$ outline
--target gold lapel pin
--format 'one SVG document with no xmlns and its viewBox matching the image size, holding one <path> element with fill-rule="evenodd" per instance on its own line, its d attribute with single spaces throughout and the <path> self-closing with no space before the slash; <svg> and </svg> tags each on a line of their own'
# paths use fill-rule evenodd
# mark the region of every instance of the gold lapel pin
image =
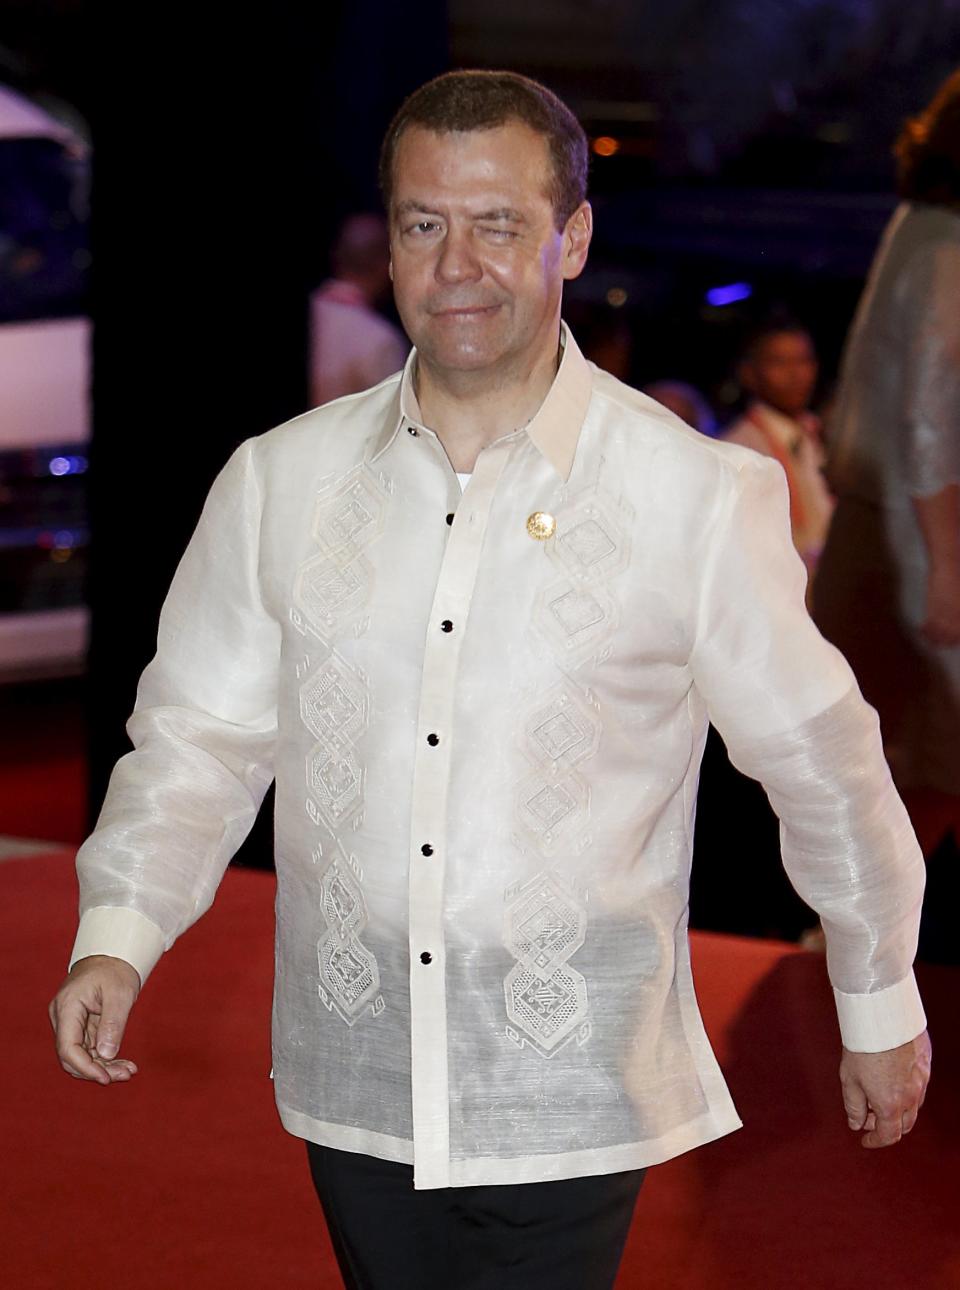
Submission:
<svg viewBox="0 0 960 1290">
<path fill-rule="evenodd" d="M 541 541 L 546 540 L 554 535 L 556 528 L 556 520 L 550 513 L 536 511 L 527 518 L 526 527 L 529 535 L 536 540 Z"/>
</svg>

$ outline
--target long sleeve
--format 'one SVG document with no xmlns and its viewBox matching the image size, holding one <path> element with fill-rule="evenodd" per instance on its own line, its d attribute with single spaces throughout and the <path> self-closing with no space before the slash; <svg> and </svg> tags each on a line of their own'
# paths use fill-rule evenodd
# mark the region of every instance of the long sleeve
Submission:
<svg viewBox="0 0 960 1290">
<path fill-rule="evenodd" d="M 918 249 L 908 264 L 904 296 L 904 325 L 908 330 L 908 343 L 903 356 L 901 466 L 907 492 L 914 496 L 927 496 L 960 481 L 960 244 L 953 242 L 929 242 Z"/>
<path fill-rule="evenodd" d="M 761 782 L 780 820 L 783 863 L 796 890 L 821 915 L 827 942 L 827 962 L 845 1045 L 852 1050 L 879 1051 L 907 1041 L 923 1030 L 925 1022 L 912 971 L 925 869 L 907 814 L 894 788 L 884 757 L 876 714 L 863 699 L 845 659 L 821 637 L 804 609 L 805 572 L 791 545 L 786 484 L 778 466 L 758 457 L 740 462 L 721 498 L 704 580 L 696 642 L 691 661 L 695 682 L 737 768 Z"/>
<path fill-rule="evenodd" d="M 210 906 L 227 864 L 248 832 L 273 776 L 280 630 L 260 601 L 258 573 L 260 501 L 254 469 L 252 440 L 237 449 L 214 482 L 194 534 L 179 565 L 160 615 L 157 653 L 140 678 L 135 706 L 126 728 L 135 749 L 117 761 L 96 828 L 78 852 L 81 923 L 70 962 L 98 952 L 128 959 L 144 980 L 163 951 Z"/>
</svg>

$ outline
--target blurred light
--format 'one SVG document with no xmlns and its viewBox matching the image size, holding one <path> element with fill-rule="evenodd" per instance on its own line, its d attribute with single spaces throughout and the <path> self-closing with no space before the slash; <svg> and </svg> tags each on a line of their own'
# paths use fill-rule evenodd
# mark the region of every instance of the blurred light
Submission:
<svg viewBox="0 0 960 1290">
<path fill-rule="evenodd" d="M 63 548 L 72 548 L 75 544 L 75 536 L 73 532 L 68 530 L 60 530 L 54 536 L 54 542 L 56 547 Z"/>
<path fill-rule="evenodd" d="M 78 456 L 58 456 L 51 459 L 48 466 L 49 473 L 55 476 L 60 477 L 70 474 L 78 474 L 86 472 L 88 468 L 88 461 L 86 457 L 77 455 Z"/>
<path fill-rule="evenodd" d="M 620 142 L 616 138 L 609 136 L 599 136 L 593 142 L 593 150 L 598 156 L 607 157 L 612 156 L 620 150 Z"/>
<path fill-rule="evenodd" d="M 749 298 L 752 294 L 752 287 L 747 283 L 740 282 L 715 287 L 708 290 L 705 297 L 707 303 L 712 306 L 720 307 Z"/>
<path fill-rule="evenodd" d="M 53 562 L 60 563 L 64 563 L 70 559 L 73 553 L 70 548 L 56 547 L 50 553 L 50 557 Z"/>
<path fill-rule="evenodd" d="M 607 292 L 605 297 L 608 304 L 615 308 L 620 308 L 628 301 L 628 293 L 623 287 L 612 287 Z"/>
</svg>

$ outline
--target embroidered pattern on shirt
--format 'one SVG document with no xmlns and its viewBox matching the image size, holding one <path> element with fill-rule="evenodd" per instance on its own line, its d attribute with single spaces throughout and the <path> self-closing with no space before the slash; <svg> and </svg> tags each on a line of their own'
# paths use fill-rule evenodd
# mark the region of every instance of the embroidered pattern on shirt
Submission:
<svg viewBox="0 0 960 1290">
<path fill-rule="evenodd" d="M 373 568 L 362 552 L 382 533 L 387 499 L 385 484 L 363 462 L 321 489 L 310 530 L 319 550 L 301 564 L 294 581 L 290 620 L 302 635 L 316 637 L 324 646 L 322 661 L 315 665 L 308 654 L 298 669 L 300 720 L 314 738 L 305 758 L 306 812 L 312 822 L 337 837 L 347 825 L 358 826 L 362 818 L 365 772 L 358 744 L 368 729 L 370 702 L 369 681 L 360 668 L 352 667 L 333 645 L 347 630 L 361 636 L 369 624 L 364 616 L 373 591 Z M 367 919 L 360 865 L 335 858 L 321 877 L 322 912 L 329 931 L 318 943 L 321 1000 L 351 1026 L 370 1004 L 374 1017 L 384 1010 L 376 958 L 359 940 Z"/>
<path fill-rule="evenodd" d="M 579 1045 L 585 1043 L 591 1033 L 586 986 L 583 976 L 566 962 L 584 944 L 587 922 L 585 908 L 555 874 L 546 870 L 525 883 L 507 889 L 504 943 L 518 961 L 504 981 L 506 1010 L 510 1023 L 506 1035 L 520 1047 L 530 1046 L 543 1056 L 550 1058 L 575 1036 Z"/>
<path fill-rule="evenodd" d="M 597 751 L 600 735 L 600 719 L 570 681 L 563 681 L 541 701 L 523 727 L 523 749 L 536 769 L 519 784 L 516 794 L 516 813 L 525 841 L 547 857 L 562 847 L 570 849 L 589 819 L 589 785 L 574 768 Z"/>
<path fill-rule="evenodd" d="M 362 875 L 355 860 L 352 865 L 340 856 L 335 856 L 320 877 L 321 897 L 320 909 L 328 929 L 317 944 L 320 983 L 319 996 L 326 1007 L 352 1026 L 368 1007 L 375 1017 L 386 1007 L 380 991 L 379 970 L 375 956 L 362 944 L 358 934 L 367 926 L 368 916 L 360 880 Z"/>
<path fill-rule="evenodd" d="M 534 613 L 534 622 L 556 652 L 562 667 L 577 666 L 596 653 L 615 631 L 618 615 L 617 604 L 605 584 L 628 564 L 630 549 L 626 526 L 613 518 L 617 511 L 626 512 L 627 506 L 623 503 L 618 507 L 594 487 L 563 507 L 558 515 L 556 536 L 545 548 L 550 559 L 563 574 L 563 580 L 547 587 L 540 595 Z"/>
<path fill-rule="evenodd" d="M 373 592 L 373 569 L 362 553 L 382 532 L 386 505 L 386 492 L 382 483 L 362 462 L 322 491 L 318 499 L 312 525 L 312 535 L 320 551 L 301 564 L 294 581 L 293 597 L 296 614 L 290 614 L 295 626 L 308 629 L 326 642 L 365 608 Z"/>
<path fill-rule="evenodd" d="M 313 537 L 325 551 L 338 551 L 348 546 L 358 551 L 370 544 L 382 532 L 385 500 L 383 486 L 365 464 L 359 464 L 330 489 L 321 494 L 314 520 Z"/>
<path fill-rule="evenodd" d="M 298 572 L 294 585 L 294 600 L 305 616 L 307 623 L 322 640 L 336 632 L 351 615 L 358 612 L 366 605 L 372 590 L 372 571 L 369 563 L 358 553 L 343 551 L 334 555 L 324 554 L 316 556 L 304 563 Z"/>
<path fill-rule="evenodd" d="M 630 554 L 630 543 L 627 531 L 633 516 L 633 508 L 623 501 L 616 503 L 595 488 L 577 497 L 558 514 L 556 541 L 547 549 L 551 559 L 576 581 L 588 580 L 592 588 L 598 579 L 605 580 L 627 567 Z M 620 518 L 614 518 L 619 510 Z"/>
<path fill-rule="evenodd" d="M 521 783 L 517 796 L 518 815 L 525 833 L 542 853 L 550 855 L 563 844 L 570 845 L 573 836 L 585 823 L 589 799 L 589 790 L 584 780 L 572 772 L 558 778 L 538 772 Z"/>
<path fill-rule="evenodd" d="M 599 744 L 600 724 L 597 715 L 578 695 L 572 684 L 561 683 L 542 701 L 524 726 L 524 737 L 527 750 L 534 761 L 569 768 L 595 753 Z"/>
<path fill-rule="evenodd" d="M 301 719 L 315 737 L 328 739 L 334 747 L 352 742 L 367 725 L 367 689 L 341 658 L 332 653 L 299 689 Z"/>
<path fill-rule="evenodd" d="M 533 612 L 533 623 L 545 639 L 566 679 L 540 700 L 523 727 L 523 751 L 535 769 L 517 785 L 515 811 L 520 835 L 514 839 L 521 851 L 533 848 L 542 857 L 574 853 L 589 845 L 590 787 L 578 767 L 598 751 L 601 730 L 599 716 L 589 697 L 572 679 L 576 668 L 590 659 L 600 663 L 618 622 L 618 605 L 608 583 L 627 566 L 630 555 L 629 531 L 634 513 L 627 501 L 615 502 L 594 485 L 560 507 L 555 535 L 543 548 L 562 577 L 539 593 Z M 520 961 L 504 980 L 510 1038 L 549 1057 L 574 1035 L 582 1045 L 591 1034 L 586 980 L 565 962 L 586 940 L 587 913 L 553 871 L 544 870 L 521 889 L 510 888 L 506 897 L 518 896 L 508 910 L 506 943 Z M 543 920 L 541 930 L 534 935 L 538 917 Z M 540 902 L 530 914 L 530 902 Z"/>
</svg>

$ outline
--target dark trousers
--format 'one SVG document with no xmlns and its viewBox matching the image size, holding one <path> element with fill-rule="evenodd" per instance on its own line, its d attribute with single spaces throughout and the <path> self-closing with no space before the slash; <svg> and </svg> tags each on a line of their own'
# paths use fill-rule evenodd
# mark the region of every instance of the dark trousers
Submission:
<svg viewBox="0 0 960 1290">
<path fill-rule="evenodd" d="M 412 1166 L 307 1143 L 310 1168 L 347 1290 L 610 1290 L 614 1283 L 645 1169 L 547 1182 L 414 1190 Z"/>
</svg>

